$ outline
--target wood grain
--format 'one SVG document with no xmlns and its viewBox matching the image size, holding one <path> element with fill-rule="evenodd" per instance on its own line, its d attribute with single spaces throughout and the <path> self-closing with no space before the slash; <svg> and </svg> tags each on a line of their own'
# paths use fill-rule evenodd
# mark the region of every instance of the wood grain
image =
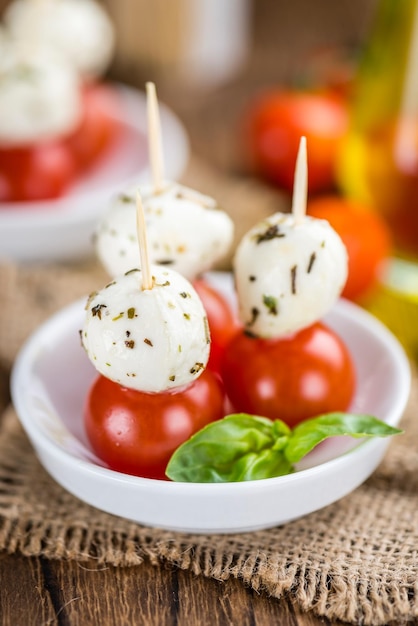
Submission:
<svg viewBox="0 0 418 626">
<path fill-rule="evenodd" d="M 154 566 L 146 562 L 142 566 L 129 568 L 99 567 L 93 560 L 83 564 L 75 562 L 50 561 L 40 558 L 3 554 L 0 558 L 0 623 L 4 626 L 235 626 L 270 626 L 275 623 L 284 626 L 331 626 L 330 621 L 302 612 L 293 606 L 290 599 L 276 600 L 254 592 L 235 579 L 220 581 L 197 576 L 190 572 L 164 566 Z M 332 626 L 338 626 L 338 622 L 333 622 Z"/>
</svg>

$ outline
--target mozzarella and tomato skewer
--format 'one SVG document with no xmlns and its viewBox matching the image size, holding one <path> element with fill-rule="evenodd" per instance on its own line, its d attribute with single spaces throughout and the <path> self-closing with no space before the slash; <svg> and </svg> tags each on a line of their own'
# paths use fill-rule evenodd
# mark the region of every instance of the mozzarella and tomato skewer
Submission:
<svg viewBox="0 0 418 626">
<path fill-rule="evenodd" d="M 345 411 L 348 407 L 354 394 L 355 370 L 348 349 L 339 337 L 321 321 L 337 300 L 346 282 L 348 261 L 344 244 L 328 222 L 306 216 L 307 174 L 306 142 L 302 139 L 297 162 L 292 214 L 276 214 L 252 228 L 238 245 L 234 259 L 234 271 L 240 318 L 245 330 L 235 336 L 225 350 L 221 370 L 226 390 L 235 410 L 282 420 L 291 425 L 318 414 L 336 410 Z"/>
<path fill-rule="evenodd" d="M 161 138 L 161 128 L 155 87 L 154 83 L 146 83 L 147 99 L 149 156 L 151 166 L 152 182 L 139 187 L 147 224 L 147 232 L 151 262 L 168 266 L 192 280 L 206 271 L 226 255 L 232 244 L 234 229 L 232 220 L 213 198 L 173 181 L 165 180 Z M 114 276 L 129 270 L 137 264 L 136 196 L 137 188 L 132 187 L 114 199 L 98 225 L 96 236 L 96 250 L 99 259 L 109 275 Z"/>
<path fill-rule="evenodd" d="M 90 297 L 87 307 L 87 315 L 82 336 L 82 342 L 90 359 L 100 373 L 117 383 L 139 391 L 158 393 L 187 385 L 195 380 L 205 368 L 209 357 L 210 337 L 205 310 L 197 294 L 189 282 L 173 270 L 152 264 L 152 287 L 144 287 L 144 273 L 140 270 L 134 270 L 118 277 L 108 285 Z"/>
<path fill-rule="evenodd" d="M 237 248 L 234 259 L 234 273 L 241 320 L 247 330 L 259 337 L 269 338 L 281 336 L 301 330 L 324 316 L 332 307 L 341 293 L 348 275 L 348 259 L 346 249 L 340 237 L 326 220 L 320 220 L 305 215 L 306 205 L 306 143 L 302 139 L 295 182 L 292 214 L 276 213 L 254 226 L 242 239 Z"/>
<path fill-rule="evenodd" d="M 206 368 L 210 347 L 210 336 L 205 309 L 189 281 L 170 268 L 149 264 L 146 252 L 147 242 L 144 236 L 144 221 L 140 217 L 141 245 L 141 269 L 135 269 L 117 277 L 103 289 L 91 296 L 87 302 L 84 326 L 81 332 L 82 343 L 88 356 L 100 375 L 93 384 L 88 396 L 85 412 L 85 422 L 87 434 L 93 448 L 100 458 L 116 470 L 151 478 L 164 478 L 166 465 L 174 450 L 195 432 L 211 421 L 224 417 L 224 396 L 220 380 Z M 137 204 L 141 216 L 141 202 Z"/>
<path fill-rule="evenodd" d="M 147 106 L 149 125 L 149 150 L 152 178 L 151 184 L 139 186 L 147 225 L 147 232 L 151 262 L 176 270 L 192 282 L 199 294 L 207 311 L 213 340 L 209 367 L 218 370 L 220 355 L 224 346 L 238 328 L 237 319 L 229 304 L 203 277 L 204 272 L 210 269 L 227 254 L 233 242 L 234 228 L 232 219 L 220 208 L 215 199 L 173 181 L 165 181 L 161 139 L 161 129 L 155 87 L 154 83 L 147 83 Z M 115 198 L 99 223 L 96 234 L 96 250 L 98 258 L 110 276 L 117 276 L 137 265 L 137 238 L 135 200 L 136 189 L 129 190 Z"/>
<path fill-rule="evenodd" d="M 75 172 L 74 157 L 65 142 L 66 138 L 79 126 L 82 116 L 82 101 L 79 77 L 72 67 L 60 60 L 51 58 L 38 49 L 30 50 L 13 46 L 7 41 L 0 59 L 0 202 L 38 200 L 60 196 L 73 180 Z"/>
</svg>

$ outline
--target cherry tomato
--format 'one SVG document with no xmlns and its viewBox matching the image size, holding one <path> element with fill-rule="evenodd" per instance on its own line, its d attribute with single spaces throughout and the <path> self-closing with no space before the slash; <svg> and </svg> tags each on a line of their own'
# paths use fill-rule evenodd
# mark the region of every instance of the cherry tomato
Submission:
<svg viewBox="0 0 418 626">
<path fill-rule="evenodd" d="M 117 96 L 112 88 L 100 83 L 85 85 L 83 92 L 83 104 L 84 112 L 82 121 L 78 128 L 68 139 L 68 145 L 74 156 L 79 169 L 83 170 L 93 165 L 109 148 L 117 135 L 119 128 L 116 113 L 119 106 Z"/>
<path fill-rule="evenodd" d="M 333 188 L 335 183 L 334 172 L 336 159 L 342 138 L 346 132 L 348 119 L 348 112 L 345 99 L 332 92 L 306 92 L 274 90 L 263 95 L 254 101 L 245 119 L 245 131 L 247 147 L 252 165 L 258 173 L 276 185 L 289 191 L 293 189 L 295 166 L 301 136 L 306 136 L 308 156 L 308 192 L 317 192 Z"/>
<path fill-rule="evenodd" d="M 206 369 L 196 381 L 182 391 L 154 394 L 139 392 L 119 385 L 101 375 L 95 380 L 89 392 L 85 408 L 84 419 L 87 436 L 95 453 L 112 469 L 125 473 L 149 478 L 164 479 L 166 466 L 175 449 L 197 431 L 210 422 L 222 418 L 224 414 L 224 392 L 218 377 Z"/>
<path fill-rule="evenodd" d="M 354 366 L 348 351 L 342 340 L 330 329 L 321 323 L 316 323 L 290 337 L 277 339 L 258 339 L 242 332 L 235 336 L 225 351 L 222 366 L 222 372 L 225 389 L 235 411 L 284 420 L 291 427 L 303 420 L 329 411 L 345 411 L 349 406 L 353 396 L 355 385 L 355 375 Z"/>
<path fill-rule="evenodd" d="M 24 147 L 0 149 L 0 202 L 32 201 L 56 198 L 63 194 L 75 177 L 75 168 L 73 156 L 63 141 L 52 141 Z"/>
<path fill-rule="evenodd" d="M 382 218 L 368 207 L 359 202 L 334 195 L 316 198 L 308 203 L 308 213 L 314 217 L 327 220 L 340 236 L 347 249 L 349 268 L 348 278 L 342 294 L 346 298 L 353 300 L 358 300 L 370 290 L 377 281 L 381 264 L 389 256 L 391 249 L 391 237 L 389 229 Z"/>
<path fill-rule="evenodd" d="M 194 280 L 193 285 L 198 294 L 201 299 L 207 314 L 209 327 L 211 335 L 211 348 L 208 368 L 216 372 L 220 372 L 220 364 L 225 347 L 241 327 L 234 311 L 231 306 L 223 296 L 218 291 L 202 278 Z"/>
</svg>

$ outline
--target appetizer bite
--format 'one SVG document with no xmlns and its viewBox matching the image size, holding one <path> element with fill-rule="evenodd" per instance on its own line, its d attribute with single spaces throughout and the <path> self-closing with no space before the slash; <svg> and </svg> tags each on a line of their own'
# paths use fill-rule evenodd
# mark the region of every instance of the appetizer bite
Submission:
<svg viewBox="0 0 418 626">
<path fill-rule="evenodd" d="M 149 82 L 146 86 L 147 97 L 149 153 L 153 182 L 139 187 L 146 219 L 150 258 L 151 262 L 168 266 L 185 276 L 188 280 L 192 280 L 210 268 L 228 252 L 232 244 L 234 228 L 231 218 L 222 210 L 213 198 L 173 181 L 168 181 L 164 179 L 160 120 L 155 85 Z M 114 199 L 98 225 L 96 236 L 96 250 L 99 259 L 110 276 L 116 276 L 131 269 L 137 263 L 136 188 L 131 188 Z"/>
<path fill-rule="evenodd" d="M 211 354 L 211 366 L 218 366 L 220 349 L 237 329 L 237 322 L 228 302 L 207 283 L 202 275 L 226 255 L 231 248 L 234 231 L 232 219 L 222 210 L 214 199 L 178 183 L 164 180 L 160 122 L 154 83 L 147 83 L 147 92 L 149 123 L 149 149 L 153 182 L 139 187 L 146 221 L 150 261 L 179 272 L 194 284 L 206 308 L 215 347 Z M 108 274 L 113 277 L 125 272 L 138 264 L 138 244 L 136 222 L 136 190 L 130 189 L 112 201 L 111 205 L 100 221 L 96 232 L 95 245 L 98 257 Z"/>
<path fill-rule="evenodd" d="M 246 330 L 259 337 L 270 338 L 287 335 L 303 329 L 324 316 L 336 302 L 344 286 L 347 276 L 347 252 L 340 238 L 327 221 L 306 216 L 301 221 L 293 214 L 276 213 L 254 226 L 242 239 L 237 248 L 234 260 L 234 273 L 241 320 Z"/>
<path fill-rule="evenodd" d="M 38 51 L 31 52 L 4 44 L 7 50 L 0 58 L 0 201 L 36 200 L 57 197 L 64 191 L 74 177 L 74 161 L 72 153 L 66 145 L 66 139 L 79 126 L 82 116 L 82 103 L 79 79 L 77 73 L 67 64 L 59 60 L 55 60 Z"/>
<path fill-rule="evenodd" d="M 345 411 L 351 403 L 355 388 L 355 371 L 348 349 L 337 335 L 321 321 L 337 300 L 345 284 L 348 265 L 346 249 L 342 241 L 327 221 L 306 216 L 307 165 L 306 160 L 306 142 L 303 137 L 298 156 L 292 214 L 276 214 L 252 228 L 243 238 L 236 251 L 234 259 L 234 273 L 238 300 L 239 314 L 244 330 L 236 334 L 224 351 L 221 370 L 225 388 L 235 410 L 282 420 L 290 425 L 318 414 L 336 410 Z"/>
<path fill-rule="evenodd" d="M 204 272 L 208 270 L 229 251 L 233 236 L 233 223 L 229 216 L 219 207 L 214 199 L 173 181 L 163 181 L 157 190 L 153 184 L 142 185 L 140 189 L 146 220 L 151 262 L 176 270 L 189 280 L 193 280 Z M 100 221 L 96 236 L 96 249 L 98 257 L 109 275 L 116 276 L 128 270 L 137 263 L 137 245 L 135 207 L 135 190 L 130 190 L 114 199 L 109 209 Z"/>
<path fill-rule="evenodd" d="M 176 448 L 195 432 L 214 419 L 220 419 L 224 413 L 224 396 L 220 380 L 206 368 L 210 347 L 210 336 L 205 309 L 199 297 L 188 280 L 172 269 L 149 264 L 148 251 L 142 205 L 138 197 L 137 203 L 141 254 L 141 269 L 135 269 L 117 277 L 102 290 L 91 295 L 87 303 L 85 323 L 81 333 L 82 343 L 88 356 L 100 374 L 91 389 L 86 403 L 85 422 L 88 437 L 94 450 L 111 468 L 145 477 L 164 478 L 167 462 Z"/>
<path fill-rule="evenodd" d="M 103 289 L 91 295 L 87 304 L 87 315 L 82 335 L 82 342 L 88 356 L 99 372 L 115 382 L 139 391 L 160 392 L 185 386 L 197 378 L 206 366 L 209 356 L 210 341 L 206 313 L 197 294 L 189 282 L 175 271 L 151 264 L 152 277 L 150 286 L 145 285 L 143 270 L 136 269 L 119 276 Z"/>
</svg>

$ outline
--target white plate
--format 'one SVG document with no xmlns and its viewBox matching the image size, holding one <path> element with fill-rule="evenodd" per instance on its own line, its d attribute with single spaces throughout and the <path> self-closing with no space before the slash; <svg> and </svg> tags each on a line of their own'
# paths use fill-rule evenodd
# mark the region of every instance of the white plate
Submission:
<svg viewBox="0 0 418 626">
<path fill-rule="evenodd" d="M 99 216 L 105 209 L 112 195 L 126 189 L 132 182 L 150 180 L 147 144 L 147 122 L 145 93 L 115 83 L 114 88 L 121 101 L 120 110 L 114 112 L 123 129 L 114 147 L 94 169 L 72 186 L 64 196 L 56 200 L 27 203 L 1 203 L 0 208 L 0 258 L 7 258 L 19 261 L 43 261 L 76 259 L 92 253 L 92 238 Z M 171 110 L 160 104 L 165 174 L 167 179 L 177 180 L 183 173 L 189 158 L 189 139 L 181 122 Z"/>
<path fill-rule="evenodd" d="M 20 352 L 12 374 L 12 398 L 19 417 L 43 465 L 59 484 L 82 500 L 102 510 L 151 526 L 190 532 L 222 533 L 248 531 L 275 526 L 307 514 L 331 503 L 344 496 L 363 482 L 379 464 L 389 442 L 388 437 L 360 441 L 346 437 L 332 439 L 318 447 L 300 465 L 297 472 L 288 476 L 241 483 L 206 484 L 177 483 L 132 477 L 107 469 L 90 450 L 83 430 L 82 407 L 88 388 L 96 374 L 80 344 L 78 332 L 82 324 L 85 300 L 74 303 L 55 315 L 36 331 Z M 340 300 L 325 321 L 342 336 L 352 352 L 358 376 L 358 387 L 352 407 L 352 411 L 371 413 L 392 425 L 397 425 L 405 407 L 410 390 L 410 373 L 408 361 L 398 342 L 384 326 L 369 314 L 351 303 Z M 230 274 L 211 274 L 211 280 L 224 292 L 231 294 L 232 284 Z"/>
</svg>

